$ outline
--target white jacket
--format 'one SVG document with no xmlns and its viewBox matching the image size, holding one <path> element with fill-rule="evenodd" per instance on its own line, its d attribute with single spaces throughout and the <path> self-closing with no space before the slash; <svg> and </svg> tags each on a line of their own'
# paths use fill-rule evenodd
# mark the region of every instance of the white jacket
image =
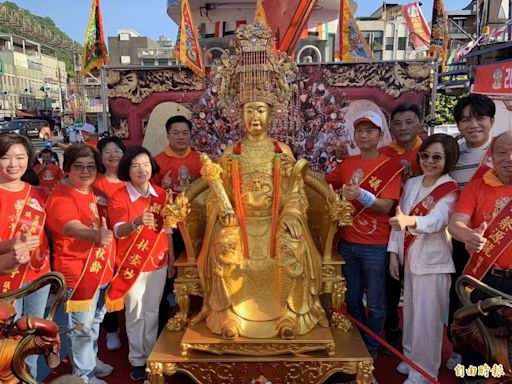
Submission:
<svg viewBox="0 0 512 384">
<path fill-rule="evenodd" d="M 457 201 L 458 194 L 450 193 L 439 200 L 426 216 L 416 216 L 416 228 L 410 232 L 417 237 L 408 250 L 408 260 L 411 270 L 414 274 L 447 273 L 455 272 L 452 256 L 451 238 L 447 230 L 447 224 Z M 409 179 L 405 185 L 400 200 L 400 206 L 403 213 L 408 214 L 413 208 L 418 197 L 422 199 L 426 196 L 418 196 L 422 185 L 423 175 Z M 405 231 L 398 231 L 392 230 L 387 250 L 398 254 L 400 263 L 404 263 L 404 241 Z M 429 193 L 439 185 L 449 181 L 455 181 L 448 175 L 443 175 L 437 181 L 434 186 L 428 189 Z"/>
</svg>

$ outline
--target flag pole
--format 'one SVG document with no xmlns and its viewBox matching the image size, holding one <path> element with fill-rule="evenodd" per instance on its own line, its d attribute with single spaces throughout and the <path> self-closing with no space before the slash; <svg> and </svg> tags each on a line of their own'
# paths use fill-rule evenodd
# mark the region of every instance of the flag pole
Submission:
<svg viewBox="0 0 512 384">
<path fill-rule="evenodd" d="M 432 135 L 434 133 L 435 123 L 436 102 L 439 71 L 439 61 L 437 56 L 432 62 L 433 66 L 433 74 L 432 87 L 431 96 L 430 115 L 431 117 L 429 123 L 429 135 Z"/>
<path fill-rule="evenodd" d="M 106 81 L 106 66 L 102 65 L 100 69 L 100 84 L 101 88 L 102 110 L 102 118 L 105 130 L 109 136 L 111 135 L 110 126 L 110 120 L 108 117 L 108 91 Z"/>
</svg>

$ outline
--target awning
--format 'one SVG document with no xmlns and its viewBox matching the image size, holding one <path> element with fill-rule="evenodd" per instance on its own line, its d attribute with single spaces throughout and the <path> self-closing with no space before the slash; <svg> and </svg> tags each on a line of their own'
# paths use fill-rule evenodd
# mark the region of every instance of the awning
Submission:
<svg viewBox="0 0 512 384">
<path fill-rule="evenodd" d="M 36 115 L 35 113 L 27 112 L 19 110 L 16 110 L 16 117 L 35 117 Z"/>
</svg>

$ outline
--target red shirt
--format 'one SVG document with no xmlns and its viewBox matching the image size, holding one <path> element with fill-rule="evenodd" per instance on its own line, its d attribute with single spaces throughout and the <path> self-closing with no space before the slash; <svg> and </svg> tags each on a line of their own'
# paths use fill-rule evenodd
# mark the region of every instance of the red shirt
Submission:
<svg viewBox="0 0 512 384">
<path fill-rule="evenodd" d="M 457 204 L 454 213 L 458 213 L 465 214 L 471 217 L 469 228 L 478 228 L 484 220 L 489 224 L 502 208 L 512 197 L 512 185 L 504 185 L 501 181 L 492 171 L 488 171 L 483 178 L 472 179 L 462 190 Z M 512 250 L 503 254 L 499 259 L 496 264 L 499 268 L 506 269 L 512 269 Z"/>
<path fill-rule="evenodd" d="M 132 221 L 142 214 L 144 210 L 151 207 L 151 211 L 159 214 L 160 210 L 164 207 L 167 197 L 165 190 L 155 185 L 154 188 L 159 197 L 140 197 L 132 202 L 127 186 L 118 190 L 113 196 L 108 207 L 109 216 L 113 227 L 120 223 L 127 223 Z M 166 232 L 161 232 L 154 247 L 149 259 L 144 266 L 143 271 L 153 271 L 161 268 L 168 264 L 168 257 L 167 253 L 168 247 L 168 241 Z M 133 231 L 129 236 L 117 240 L 118 250 L 116 263 L 119 267 L 131 244 L 136 237 L 137 231 Z"/>
<path fill-rule="evenodd" d="M 122 181 L 116 182 L 112 182 L 104 175 L 99 175 L 94 182 L 93 185 L 94 186 L 104 192 L 107 196 L 109 200 L 110 200 L 116 191 L 121 188 L 125 186 L 126 186 L 126 182 Z"/>
<path fill-rule="evenodd" d="M 37 173 L 40 187 L 44 189 L 48 195 L 60 181 L 64 177 L 64 173 L 58 165 L 51 163 L 43 167 L 41 163 L 34 166 L 34 171 Z"/>
<path fill-rule="evenodd" d="M 344 228 L 343 234 L 342 238 L 347 241 L 360 244 L 377 245 L 383 245 L 388 243 L 390 231 L 389 221 L 390 215 L 376 212 L 370 208 L 366 208 L 354 221 L 353 226 L 348 226 Z M 358 155 L 345 158 L 333 171 L 326 175 L 325 182 L 332 184 L 334 189 L 339 189 L 345 184 L 350 184 L 356 172 L 364 177 L 369 174 L 380 164 L 389 158 L 385 155 L 381 155 L 374 159 L 368 160 L 364 160 Z M 380 198 L 398 201 L 400 196 L 401 184 L 401 172 L 391 179 L 378 196 Z M 391 177 L 399 167 L 398 162 L 390 161 L 382 167 L 389 167 L 390 170 L 389 177 Z"/>
<path fill-rule="evenodd" d="M 96 204 L 103 206 L 106 212 L 107 201 L 106 198 L 97 198 L 92 191 L 84 195 L 74 188 L 62 183 L 56 186 L 47 203 L 47 225 L 53 235 L 54 247 L 54 266 L 55 270 L 62 273 L 66 279 L 66 284 L 68 288 L 74 288 L 78 282 L 92 246 L 92 242 L 79 240 L 71 237 L 66 237 L 61 234 L 63 227 L 69 222 L 76 219 L 89 228 L 96 229 L 100 227 L 100 216 Z M 112 281 L 115 250 L 115 245 L 113 241 L 110 246 L 110 257 L 101 284 L 106 284 Z"/>
<path fill-rule="evenodd" d="M 160 172 L 156 174 L 152 182 L 158 186 L 162 186 L 162 181 L 164 177 L 170 178 L 172 192 L 178 193 L 182 191 L 192 182 L 200 177 L 200 170 L 202 166 L 199 153 L 189 148 L 186 153 L 182 156 L 177 155 L 169 146 L 162 152 L 154 157 L 160 168 Z"/>
<path fill-rule="evenodd" d="M 18 216 L 16 208 L 22 208 L 29 189 L 30 187 L 31 204 L 42 211 L 45 211 L 45 205 L 46 195 L 43 190 L 31 186 L 26 182 L 22 191 L 12 192 L 0 188 L 1 199 L 0 200 L 0 216 L 2 219 L 0 222 L 0 240 L 10 240 L 14 234 L 11 225 L 16 225 Z M 30 266 L 27 271 L 24 281 L 29 282 L 34 280 L 50 271 L 48 240 L 43 230 L 41 231 L 40 238 L 40 247 L 31 252 Z"/>
<path fill-rule="evenodd" d="M 422 174 L 422 171 L 418 163 L 417 159 L 417 155 L 420 147 L 421 147 L 422 141 L 418 136 L 415 145 L 413 149 L 409 151 L 406 150 L 400 146 L 394 141 L 387 146 L 379 148 L 379 151 L 389 157 L 398 159 L 404 168 L 403 172 L 404 180 L 405 181 L 409 178 Z"/>
</svg>

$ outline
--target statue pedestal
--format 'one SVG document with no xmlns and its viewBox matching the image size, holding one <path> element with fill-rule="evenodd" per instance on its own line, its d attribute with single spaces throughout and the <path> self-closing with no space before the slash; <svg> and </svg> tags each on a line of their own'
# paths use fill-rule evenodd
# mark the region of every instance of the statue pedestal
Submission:
<svg viewBox="0 0 512 384">
<path fill-rule="evenodd" d="M 221 355 L 195 350 L 188 350 L 186 356 L 182 355 L 181 345 L 184 337 L 188 331 L 188 336 L 201 336 L 196 330 L 188 330 L 184 332 L 173 332 L 166 330 L 162 332 L 147 362 L 149 374 L 149 380 L 151 384 L 165 384 L 165 376 L 170 376 L 178 372 L 188 375 L 195 383 L 214 384 L 250 384 L 252 380 L 263 375 L 274 384 L 294 383 L 299 384 L 323 383 L 328 377 L 337 372 L 356 374 L 356 384 L 370 384 L 372 379 L 373 361 L 366 348 L 358 331 L 354 328 L 345 332 L 331 326 L 329 330 L 335 343 L 334 352 L 331 357 L 326 351 L 318 351 L 307 353 L 287 354 L 268 356 L 263 355 L 255 356 L 225 354 Z M 217 338 L 217 343 L 226 344 L 224 340 Z M 199 327 L 207 329 L 203 322 Z M 285 345 L 291 341 L 282 341 Z"/>
<path fill-rule="evenodd" d="M 229 354 L 252 356 L 272 356 L 286 354 L 299 354 L 317 351 L 325 351 L 325 355 L 333 356 L 335 352 L 335 345 L 330 328 L 326 328 L 318 326 L 306 335 L 299 336 L 291 340 L 285 340 L 278 337 L 265 339 L 259 339 L 239 337 L 234 340 L 225 340 L 214 334 L 208 329 L 204 321 L 193 327 L 189 326 L 185 332 L 181 342 L 182 352 L 182 356 L 187 356 L 191 350 L 202 351 L 220 355 Z"/>
</svg>

